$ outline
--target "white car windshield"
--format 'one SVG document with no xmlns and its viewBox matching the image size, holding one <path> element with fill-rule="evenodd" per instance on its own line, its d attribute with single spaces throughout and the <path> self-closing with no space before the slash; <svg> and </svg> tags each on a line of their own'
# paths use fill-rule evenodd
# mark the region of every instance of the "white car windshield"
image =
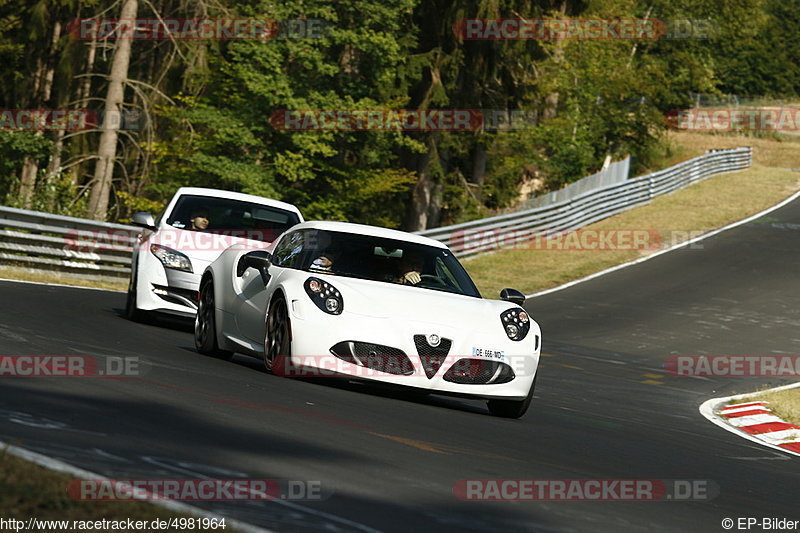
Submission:
<svg viewBox="0 0 800 533">
<path fill-rule="evenodd" d="M 427 289 L 447 292 L 476 297 L 481 296 L 467 273 L 450 251 L 446 249 L 399 240 L 350 233 L 311 229 L 294 231 L 284 236 L 273 251 L 273 263 L 278 266 L 311 272 L 400 284 Z"/>
<path fill-rule="evenodd" d="M 175 228 L 224 234 L 268 242 L 272 242 L 282 233 L 299 222 L 299 218 L 296 213 L 275 207 L 266 205 L 223 198 L 193 195 L 182 195 L 176 203 L 167 220 L 167 224 Z"/>
</svg>

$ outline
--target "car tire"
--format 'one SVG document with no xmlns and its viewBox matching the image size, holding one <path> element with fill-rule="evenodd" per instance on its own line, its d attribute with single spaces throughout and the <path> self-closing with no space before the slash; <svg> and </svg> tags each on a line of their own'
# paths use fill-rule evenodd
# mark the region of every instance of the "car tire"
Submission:
<svg viewBox="0 0 800 533">
<path fill-rule="evenodd" d="M 132 272 L 127 294 L 125 310 L 125 314 L 126 318 L 134 322 L 147 323 L 150 317 L 148 313 L 138 308 L 137 303 L 137 287 L 138 277 L 136 274 L 136 266 L 134 266 Z"/>
<path fill-rule="evenodd" d="M 202 282 L 199 294 L 198 309 L 195 319 L 194 334 L 196 350 L 203 354 L 225 360 L 229 360 L 233 357 L 233 352 L 220 349 L 217 342 L 213 280 L 207 279 Z"/>
<path fill-rule="evenodd" d="M 527 411 L 532 401 L 536 384 L 537 373 L 535 376 L 529 392 L 525 399 L 521 400 L 488 400 L 487 405 L 489 410 L 493 415 L 506 418 L 512 418 L 517 419 L 523 416 Z"/>
<path fill-rule="evenodd" d="M 291 355 L 290 321 L 286 304 L 282 297 L 278 297 L 271 302 L 267 316 L 266 322 L 263 359 L 266 372 L 285 377 L 290 371 Z"/>
</svg>

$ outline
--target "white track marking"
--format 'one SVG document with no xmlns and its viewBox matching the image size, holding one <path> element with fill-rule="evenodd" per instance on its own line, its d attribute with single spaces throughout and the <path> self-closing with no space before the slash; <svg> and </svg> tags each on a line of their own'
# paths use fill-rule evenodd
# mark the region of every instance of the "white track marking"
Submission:
<svg viewBox="0 0 800 533">
<path fill-rule="evenodd" d="M 41 454 L 0 441 L 0 449 L 12 455 L 54 471 L 66 474 L 79 478 L 106 481 L 111 481 L 107 477 L 82 469 L 45 455 Z M 221 519 L 221 515 L 183 503 L 169 500 L 142 500 L 172 511 L 199 517 L 214 518 Z M 226 524 L 246 533 L 273 533 L 272 530 L 262 528 L 243 522 L 225 517 Z"/>
</svg>

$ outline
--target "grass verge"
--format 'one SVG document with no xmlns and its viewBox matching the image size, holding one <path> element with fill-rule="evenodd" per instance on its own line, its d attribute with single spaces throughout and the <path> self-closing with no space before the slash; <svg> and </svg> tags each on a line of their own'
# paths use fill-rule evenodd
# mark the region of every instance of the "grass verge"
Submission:
<svg viewBox="0 0 800 533">
<path fill-rule="evenodd" d="M 785 421 L 792 424 L 800 425 L 800 388 L 793 388 L 780 391 L 770 392 L 736 400 L 730 403 L 733 404 L 744 403 L 756 401 L 764 401 L 769 402 L 769 409 Z"/>
<path fill-rule="evenodd" d="M 109 281 L 77 278 L 53 273 L 49 273 L 14 267 L 0 266 L 0 279 L 6 279 L 26 281 L 83 287 L 87 287 L 119 291 L 127 291 L 128 283 L 128 279 L 117 281 Z"/>
<path fill-rule="evenodd" d="M 21 520 L 26 522 L 30 519 L 68 521 L 69 527 L 63 529 L 57 527 L 49 528 L 55 531 L 87 531 L 74 522 L 87 521 L 95 521 L 105 519 L 111 521 L 145 521 L 151 524 L 154 519 L 165 520 L 176 518 L 191 518 L 190 515 L 185 515 L 145 502 L 81 501 L 70 498 L 67 493 L 67 485 L 74 479 L 68 475 L 52 471 L 14 456 L 4 450 L 0 450 L 0 507 L 3 511 L 3 518 Z M 185 531 L 185 529 L 161 529 L 161 531 Z M 223 531 L 233 531 L 228 525 Z M 153 530 L 149 527 L 144 530 Z"/>
<path fill-rule="evenodd" d="M 666 140 L 682 158 L 687 159 L 701 155 L 711 149 L 730 149 L 745 146 L 753 146 L 753 164 L 758 165 L 779 168 L 800 168 L 800 137 L 781 134 L 775 134 L 756 136 L 747 136 L 728 133 L 721 133 L 717 134 L 685 131 L 671 131 L 666 135 Z M 679 161 L 671 161 L 670 164 L 675 164 Z"/>
</svg>

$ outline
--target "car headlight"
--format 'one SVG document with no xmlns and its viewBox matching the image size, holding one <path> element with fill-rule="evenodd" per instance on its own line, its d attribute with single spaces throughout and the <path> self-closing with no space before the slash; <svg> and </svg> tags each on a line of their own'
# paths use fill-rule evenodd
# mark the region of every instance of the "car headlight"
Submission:
<svg viewBox="0 0 800 533">
<path fill-rule="evenodd" d="M 334 286 L 327 282 L 314 277 L 310 277 L 305 281 L 304 286 L 306 292 L 311 299 L 319 309 L 329 314 L 338 315 L 342 313 L 343 309 L 343 300 L 340 292 Z"/>
<path fill-rule="evenodd" d="M 161 262 L 165 268 L 168 268 L 193 273 L 191 262 L 188 257 L 184 254 L 168 247 L 156 244 L 151 244 L 150 250 Z"/>
<path fill-rule="evenodd" d="M 514 341 L 520 341 L 524 339 L 530 330 L 530 318 L 526 311 L 520 308 L 513 308 L 503 312 L 500 316 L 502 325 L 507 336 Z"/>
</svg>

